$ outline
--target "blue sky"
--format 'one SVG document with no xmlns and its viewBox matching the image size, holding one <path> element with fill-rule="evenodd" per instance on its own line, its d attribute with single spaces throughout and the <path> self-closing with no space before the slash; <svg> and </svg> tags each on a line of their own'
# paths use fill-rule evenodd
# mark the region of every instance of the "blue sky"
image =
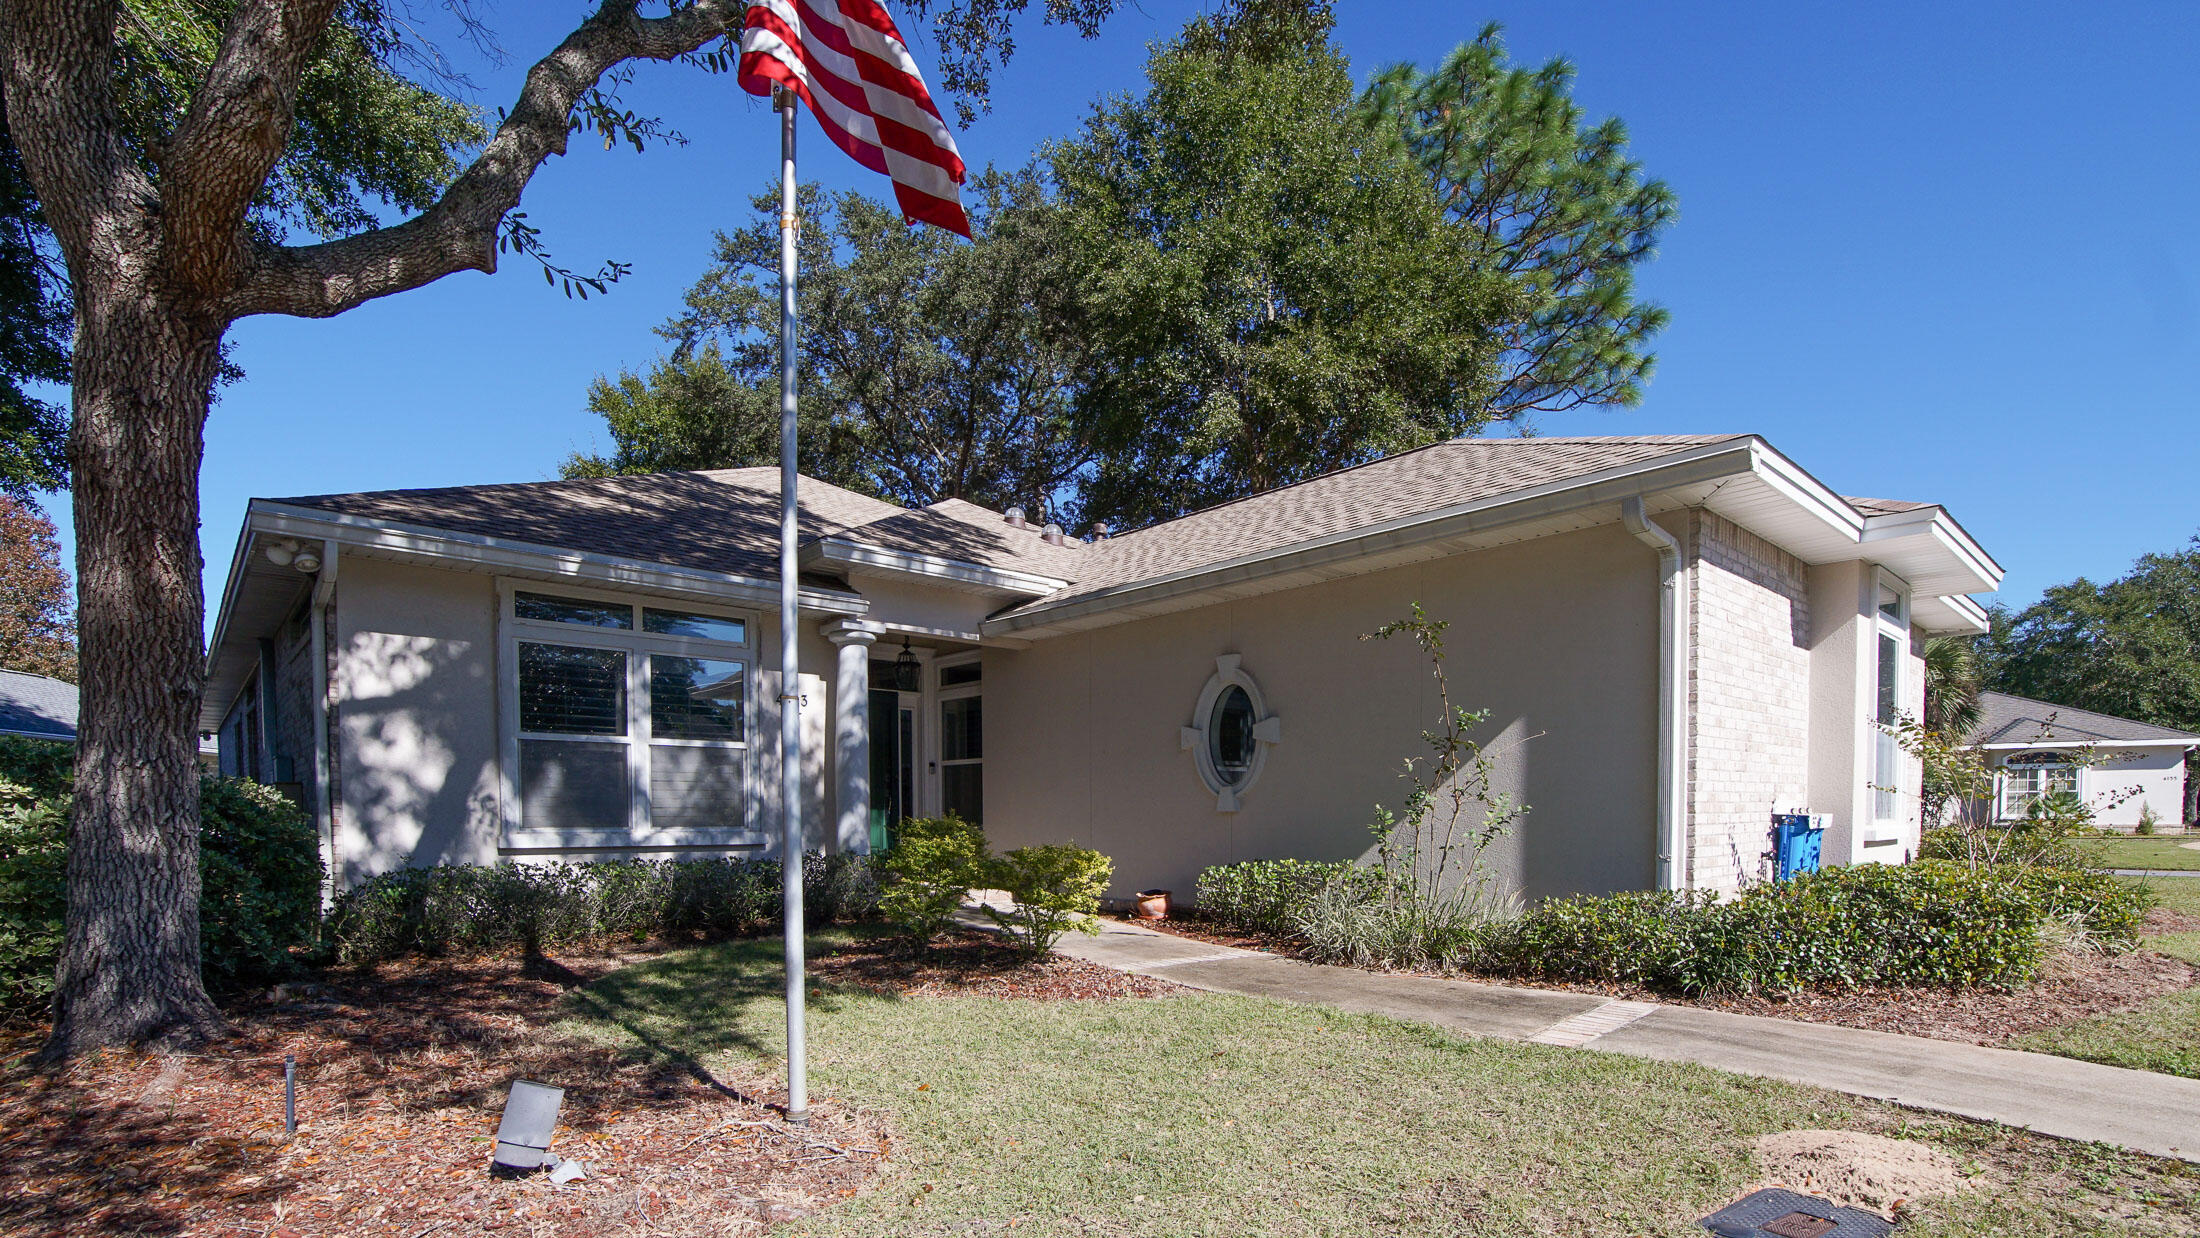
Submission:
<svg viewBox="0 0 2200 1238">
<path fill-rule="evenodd" d="M 1337 36 L 1361 78 L 1396 60 L 1434 61 L 1489 19 L 1503 22 L 1516 59 L 1573 58 L 1588 113 L 1625 119 L 1640 160 L 1677 190 L 1682 214 L 1640 282 L 1674 317 L 1642 406 L 1544 417 L 1542 433 L 1758 432 L 1843 493 L 1943 501 L 2010 571 L 2001 597 L 2021 605 L 2063 579 L 2119 576 L 2140 553 L 2177 548 L 2200 527 L 2200 436 L 2194 430 L 2200 329 L 2200 6 L 2105 4 L 2074 11 L 2024 4 L 1741 6 L 1343 0 Z M 705 263 L 713 230 L 736 225 L 775 172 L 771 115 L 724 78 L 646 67 L 628 95 L 635 108 L 664 116 L 691 139 L 687 147 L 608 153 L 582 142 L 536 177 L 523 206 L 568 266 L 630 261 L 634 273 L 607 297 L 571 302 L 547 289 L 533 263 L 511 260 L 496 277 L 466 273 L 328 321 L 247 320 L 232 335 L 247 379 L 223 392 L 209 425 L 202 489 L 209 602 L 216 601 L 247 498 L 547 478 L 571 451 L 606 445 L 583 400 L 590 378 L 647 362 L 661 346 L 652 334 Z M 1099 95 L 1138 88 L 1147 42 L 1173 33 L 1199 4 L 1146 0 L 1091 42 L 1030 26 L 996 85 L 994 111 L 958 137 L 970 163 L 1020 164 L 1044 139 L 1069 132 Z M 476 75 L 486 107 L 507 101 L 526 63 L 550 48 L 579 7 L 509 4 L 488 11 L 514 63 Z M 806 178 L 884 192 L 804 123 Z M 67 541 L 65 496 L 49 503 Z"/>
</svg>

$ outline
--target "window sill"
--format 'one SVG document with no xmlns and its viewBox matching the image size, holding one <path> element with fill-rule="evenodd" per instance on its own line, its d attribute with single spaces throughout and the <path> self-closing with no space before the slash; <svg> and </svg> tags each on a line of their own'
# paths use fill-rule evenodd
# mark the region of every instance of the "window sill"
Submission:
<svg viewBox="0 0 2200 1238">
<path fill-rule="evenodd" d="M 661 830 L 638 834 L 626 829 L 519 829 L 504 831 L 499 850 L 510 851 L 545 850 L 606 850 L 677 847 L 761 847 L 767 842 L 763 832 L 744 828 L 719 828 L 715 829 Z"/>
</svg>

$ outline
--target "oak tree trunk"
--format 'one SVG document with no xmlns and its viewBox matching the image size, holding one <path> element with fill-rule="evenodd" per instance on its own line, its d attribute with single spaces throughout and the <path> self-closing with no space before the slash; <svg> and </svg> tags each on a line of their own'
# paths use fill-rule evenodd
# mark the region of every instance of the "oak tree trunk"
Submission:
<svg viewBox="0 0 2200 1238">
<path fill-rule="evenodd" d="M 99 255 L 76 284 L 78 314 L 70 452 L 79 576 L 79 632 L 83 658 L 76 780 L 68 852 L 68 909 L 47 1055 L 59 1059 L 112 1043 L 193 1043 L 220 1032 L 223 1022 L 201 983 L 197 714 L 204 680 L 198 476 L 210 390 L 220 365 L 221 321 L 192 310 L 162 288 L 148 248 Z"/>
</svg>

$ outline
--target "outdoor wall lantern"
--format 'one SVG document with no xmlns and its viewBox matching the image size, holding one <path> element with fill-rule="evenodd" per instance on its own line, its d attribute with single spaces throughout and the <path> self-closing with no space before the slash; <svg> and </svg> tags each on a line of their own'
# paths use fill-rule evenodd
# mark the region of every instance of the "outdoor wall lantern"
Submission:
<svg viewBox="0 0 2200 1238">
<path fill-rule="evenodd" d="M 1240 808 L 1242 796 L 1259 777 L 1268 748 L 1281 740 L 1281 720 L 1266 710 L 1258 684 L 1241 668 L 1242 655 L 1230 654 L 1216 658 L 1216 672 L 1207 682 L 1195 706 L 1191 724 L 1180 728 L 1180 748 L 1192 752 L 1203 783 L 1216 795 L 1218 812 L 1235 812 Z"/>
<path fill-rule="evenodd" d="M 895 680 L 894 689 L 905 692 L 916 692 L 922 689 L 922 665 L 911 650 L 909 637 L 905 635 L 902 649 L 894 664 Z"/>
<path fill-rule="evenodd" d="M 562 1104 L 563 1088 L 517 1079 L 512 1085 L 497 1133 L 493 1161 L 495 1166 L 517 1170 L 531 1170 L 544 1165 Z"/>
</svg>

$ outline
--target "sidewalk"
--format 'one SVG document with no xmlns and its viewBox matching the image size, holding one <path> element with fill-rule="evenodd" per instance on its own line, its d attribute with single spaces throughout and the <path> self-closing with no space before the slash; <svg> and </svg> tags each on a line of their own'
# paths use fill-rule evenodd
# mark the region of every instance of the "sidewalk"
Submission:
<svg viewBox="0 0 2200 1238">
<path fill-rule="evenodd" d="M 1066 956 L 1215 992 L 1266 997 L 1427 1022 L 1465 1035 L 1511 1039 L 1697 1063 L 1727 1071 L 1776 1078 L 2078 1140 L 2112 1143 L 2142 1152 L 2200 1162 L 2200 1081 L 2098 1065 L 2057 1057 L 1811 1023 L 1740 1015 L 1691 1007 L 1616 1001 L 1594 995 L 1502 986 L 1311 964 L 1165 934 L 1117 921 L 1104 921 L 1099 937 L 1065 937 L 1056 950 Z"/>
</svg>

